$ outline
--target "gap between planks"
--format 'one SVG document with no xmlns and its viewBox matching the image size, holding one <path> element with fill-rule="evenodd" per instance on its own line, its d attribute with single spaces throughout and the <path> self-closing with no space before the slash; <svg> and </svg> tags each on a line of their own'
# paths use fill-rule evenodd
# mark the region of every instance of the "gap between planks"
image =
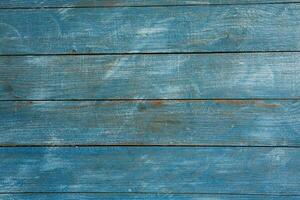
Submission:
<svg viewBox="0 0 300 200">
<path fill-rule="evenodd" d="M 265 196 L 284 197 L 299 197 L 300 195 L 296 194 L 288 195 L 290 194 L 270 193 L 191 193 L 187 192 L 179 193 L 165 193 L 161 192 L 157 193 L 153 192 L 14 192 L 8 193 L 4 192 L 0 192 L 0 195 L 8 195 L 6 194 L 13 195 L 31 195 L 46 194 L 44 195 L 51 194 L 96 194 L 101 195 L 108 194 L 115 194 L 134 195 L 136 194 L 141 195 L 215 195 L 234 196 Z"/>
<path fill-rule="evenodd" d="M 29 102 L 51 102 L 55 101 L 60 102 L 65 102 L 88 101 L 111 102 L 111 101 L 122 102 L 130 102 L 157 101 L 184 101 L 188 102 L 199 101 L 287 101 L 300 100 L 300 97 L 296 97 L 294 98 L 195 98 L 191 99 L 181 98 L 161 99 L 110 99 L 0 99 L 0 102 L 24 102 L 28 101 Z"/>
<path fill-rule="evenodd" d="M 184 147 L 207 148 L 285 148 L 296 149 L 300 148 L 300 146 L 290 145 L 287 146 L 283 145 L 223 145 L 195 144 L 142 144 L 144 145 L 138 144 L 52 144 L 44 144 L 40 145 L 36 144 L 22 144 L 18 145 L 14 144 L 3 144 L 5 145 L 0 145 L 0 148 L 38 148 L 42 147 L 53 148 L 67 148 L 74 147 L 72 148 L 99 147 L 112 147 L 110 148 L 119 147 L 133 147 L 137 148 L 142 147 L 151 147 L 149 148 L 156 147 L 164 148 L 171 147 L 179 147 L 177 148 Z"/>
<path fill-rule="evenodd" d="M 195 51 L 189 52 L 123 52 L 113 53 L 115 52 L 107 53 L 75 53 L 77 52 L 71 53 L 38 53 L 40 54 L 34 53 L 30 53 L 4 54 L 0 54 L 0 58 L 3 57 L 12 57 L 33 56 L 110 56 L 108 55 L 114 56 L 114 55 L 118 56 L 143 55 L 192 55 L 196 55 L 225 54 L 258 54 L 279 53 L 300 53 L 300 51 L 296 51 L 292 50 L 294 51 L 205 51 L 199 52 Z"/>
<path fill-rule="evenodd" d="M 0 7 L 0 10 L 28 10 L 33 9 L 31 10 L 38 9 L 62 9 L 66 8 L 67 9 L 96 8 L 118 8 L 135 7 L 139 8 L 140 7 L 176 7 L 187 6 L 191 7 L 202 6 L 220 6 L 241 5 L 258 5 L 271 4 L 269 5 L 276 4 L 299 4 L 300 2 L 298 1 L 290 1 L 286 2 L 248 2 L 242 3 L 244 2 L 236 3 L 204 3 L 184 4 L 175 4 L 177 5 L 168 4 L 138 5 L 103 5 L 80 6 L 45 6 L 19 7 Z"/>
</svg>

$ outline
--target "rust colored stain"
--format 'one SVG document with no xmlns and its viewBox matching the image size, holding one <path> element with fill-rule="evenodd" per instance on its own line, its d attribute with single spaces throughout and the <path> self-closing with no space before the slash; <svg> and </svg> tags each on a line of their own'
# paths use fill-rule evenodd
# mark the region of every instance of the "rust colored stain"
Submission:
<svg viewBox="0 0 300 200">
<path fill-rule="evenodd" d="M 243 105 L 255 104 L 255 100 L 214 100 L 214 102 L 223 104 L 232 105 L 242 106 Z"/>
<path fill-rule="evenodd" d="M 252 105 L 259 107 L 270 108 L 275 108 L 281 106 L 278 104 L 266 103 L 262 101 L 256 100 L 214 100 L 214 102 L 223 104 L 239 106 Z"/>
<path fill-rule="evenodd" d="M 258 106 L 268 108 L 276 108 L 281 106 L 278 104 L 269 104 L 263 103 L 265 104 L 255 104 Z"/>
<path fill-rule="evenodd" d="M 153 100 L 155 101 L 151 101 L 151 105 L 159 107 L 163 105 L 163 104 L 162 100 Z"/>
</svg>

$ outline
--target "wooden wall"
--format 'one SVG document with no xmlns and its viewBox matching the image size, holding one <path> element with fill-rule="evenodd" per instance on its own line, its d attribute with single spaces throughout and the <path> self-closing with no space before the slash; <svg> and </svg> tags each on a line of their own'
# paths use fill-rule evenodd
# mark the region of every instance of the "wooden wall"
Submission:
<svg viewBox="0 0 300 200">
<path fill-rule="evenodd" d="M 0 2 L 0 199 L 65 200 L 127 199 L 144 200 L 182 200 L 193 199 L 201 200 L 300 199 L 300 0 L 294 0 L 89 0 L 85 1 L 77 0 L 11 0 Z"/>
</svg>

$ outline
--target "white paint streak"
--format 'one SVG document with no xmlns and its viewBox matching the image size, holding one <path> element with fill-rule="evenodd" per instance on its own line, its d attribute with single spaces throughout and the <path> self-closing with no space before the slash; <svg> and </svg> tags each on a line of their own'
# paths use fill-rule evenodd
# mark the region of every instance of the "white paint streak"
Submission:
<svg viewBox="0 0 300 200">
<path fill-rule="evenodd" d="M 161 33 L 167 31 L 168 29 L 164 27 L 153 27 L 151 28 L 143 28 L 138 30 L 137 33 L 142 36 L 144 37 L 153 34 Z"/>
<path fill-rule="evenodd" d="M 121 73 L 124 72 L 125 72 L 125 70 L 121 70 L 122 65 L 123 66 L 126 66 L 126 64 L 128 60 L 131 57 L 127 56 L 123 56 L 123 57 L 118 58 L 117 62 L 115 62 L 113 66 L 109 69 L 106 72 L 103 78 L 103 80 L 106 80 L 110 78 L 117 78 L 124 77 L 124 76 L 128 78 L 128 74 L 127 73 L 123 74 Z M 115 77 L 113 76 L 116 75 Z M 127 70 L 126 72 L 128 72 Z"/>
<path fill-rule="evenodd" d="M 285 151 L 286 150 L 279 148 L 276 148 L 272 149 L 267 155 L 269 159 L 270 157 L 270 162 L 274 165 L 286 165 L 288 163 L 289 159 L 288 153 L 287 155 Z"/>
<path fill-rule="evenodd" d="M 61 19 L 64 20 L 68 18 L 70 16 L 69 11 L 70 10 L 72 9 L 70 8 L 60 8 L 59 10 L 58 8 L 58 13 Z"/>
<path fill-rule="evenodd" d="M 20 33 L 15 27 L 11 25 L 6 23 L 0 22 L 0 37 L 1 39 L 6 38 L 18 38 L 18 39 L 22 38 L 21 34 Z"/>
<path fill-rule="evenodd" d="M 41 165 L 41 170 L 44 171 L 53 171 L 51 170 L 66 168 L 66 162 L 59 157 L 55 152 L 55 149 L 53 148 L 48 148 L 43 157 L 43 161 Z M 54 152 L 54 153 L 52 152 L 53 150 Z M 64 165 L 61 164 L 64 163 Z"/>
</svg>

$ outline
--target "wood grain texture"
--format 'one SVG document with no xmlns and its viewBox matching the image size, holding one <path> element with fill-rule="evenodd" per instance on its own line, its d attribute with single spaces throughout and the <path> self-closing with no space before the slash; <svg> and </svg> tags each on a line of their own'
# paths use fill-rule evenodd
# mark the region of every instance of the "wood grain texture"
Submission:
<svg viewBox="0 0 300 200">
<path fill-rule="evenodd" d="M 224 54 L 190 55 L 150 55 L 92 56 L 14 56 L 0 57 L 0 100 L 18 100 L 23 99 L 38 100 L 57 99 L 141 99 L 194 99 L 235 98 L 239 99 L 248 98 L 300 98 L 300 53 L 252 53 L 250 54 Z"/>
<path fill-rule="evenodd" d="M 299 0 L 50 0 L 43 1 L 37 0 L 11 0 L 7 1 L 0 1 L 0 8 L 39 8 L 68 7 L 94 7 L 103 6 L 107 7 L 107 6 L 111 7 L 118 6 L 158 6 L 165 5 L 163 6 L 170 5 L 168 6 L 177 5 L 203 5 L 209 4 L 207 5 L 216 4 L 252 4 L 277 3 L 300 2 Z"/>
<path fill-rule="evenodd" d="M 0 199 L 64 200 L 81 199 L 85 200 L 106 199 L 166 200 L 209 199 L 277 199 L 300 199 L 300 88 L 300 0 L 182 0 L 123 0 L 55 0 L 51 1 L 23 0 L 0 1 L 0 187 Z"/>
<path fill-rule="evenodd" d="M 102 199 L 109 200 L 126 200 L 130 199 L 135 200 L 158 200 L 156 199 L 165 200 L 271 200 L 269 199 L 276 200 L 299 200 L 300 198 L 299 196 L 292 196 L 294 195 L 289 196 L 261 195 L 228 195 L 222 194 L 224 195 L 213 194 L 209 195 L 205 194 L 128 194 L 124 193 L 120 194 L 83 194 L 79 193 L 65 194 L 54 194 L 48 193 L 46 194 L 0 194 L 0 199 L 3 200 L 52 200 L 98 200 Z"/>
<path fill-rule="evenodd" d="M 235 5 L 195 6 L 155 7 L 97 8 L 90 8 L 74 9 L 70 8 L 54 9 L 35 9 L 1 10 L 0 17 L 0 54 L 54 54 L 87 53 L 126 53 L 181 52 L 217 52 L 240 51 L 300 51 L 300 8 L 300 4 L 264 4 L 260 5 Z"/>
<path fill-rule="evenodd" d="M 300 148 L 193 148 L 184 147 L 180 148 L 174 147 L 117 147 L 45 148 L 36 148 L 0 148 L 0 181 L 0 192 L 140 192 L 163 193 L 222 193 L 229 194 L 233 193 L 280 194 L 299 195 L 300 180 Z"/>
<path fill-rule="evenodd" d="M 0 100 L 37 100 L 54 99 L 58 100 L 75 99 L 185 99 L 196 98 L 207 99 L 224 98 L 228 99 L 261 98 L 300 98 L 300 53 L 253 53 L 249 54 L 214 54 L 172 55 L 146 55 L 68 56 L 14 56 L 0 57 Z"/>
<path fill-rule="evenodd" d="M 65 102 L 45 101 L 31 102 L 27 101 L 15 102 L 0 102 L 0 125 L 1 145 L 79 145 L 108 145 L 112 144 L 151 145 L 165 144 L 170 145 L 243 145 L 300 146 L 300 122 L 299 101 L 294 100 L 268 101 L 251 100 L 245 101 L 231 100 L 201 101 L 191 100 L 189 101 L 110 101 L 106 102 L 88 101 Z"/>
</svg>

